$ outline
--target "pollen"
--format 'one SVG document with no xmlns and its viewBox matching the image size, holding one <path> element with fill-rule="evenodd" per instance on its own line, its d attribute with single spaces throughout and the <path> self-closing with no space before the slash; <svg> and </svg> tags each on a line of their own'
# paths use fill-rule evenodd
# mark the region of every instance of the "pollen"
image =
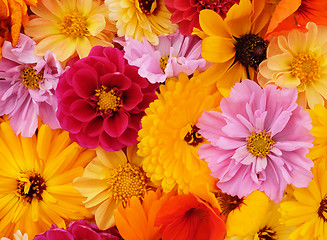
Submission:
<svg viewBox="0 0 327 240">
<path fill-rule="evenodd" d="M 75 37 L 75 38 L 83 36 L 89 35 L 89 33 L 86 26 L 86 18 L 79 13 L 78 11 L 74 11 L 74 12 L 67 14 L 63 17 L 61 22 L 59 24 L 59 28 L 64 35 L 71 37 Z"/>
<path fill-rule="evenodd" d="M 102 85 L 100 89 L 95 90 L 96 92 L 95 96 L 97 97 L 97 103 L 99 110 L 105 113 L 111 112 L 115 112 L 123 106 L 122 99 L 119 92 Z"/>
<path fill-rule="evenodd" d="M 125 163 L 127 164 L 122 165 L 118 168 L 112 169 L 111 177 L 108 179 L 110 185 L 113 186 L 108 190 L 113 192 L 113 196 L 116 201 L 122 201 L 124 207 L 126 207 L 128 200 L 133 196 L 139 197 L 142 200 L 146 192 L 146 175 L 141 166 L 137 166 L 129 163 Z"/>
<path fill-rule="evenodd" d="M 43 70 L 36 74 L 36 70 L 32 67 L 27 67 L 21 71 L 21 75 L 20 76 L 22 81 L 27 88 L 36 89 L 40 88 L 39 87 L 39 83 L 43 78 Z"/>
<path fill-rule="evenodd" d="M 302 84 L 307 84 L 316 80 L 320 78 L 320 63 L 313 54 L 303 53 L 301 53 L 291 61 L 291 75 L 295 77 L 299 78 Z"/>
<path fill-rule="evenodd" d="M 160 67 L 164 72 L 166 68 L 168 62 L 169 56 L 167 53 L 166 56 L 162 56 L 160 59 Z"/>
<path fill-rule="evenodd" d="M 257 232 L 258 240 L 276 240 L 278 239 L 276 233 L 272 228 L 268 227 L 264 226 L 266 227 L 264 227 Z"/>
<path fill-rule="evenodd" d="M 199 129 L 197 126 L 193 125 L 192 124 L 190 131 L 185 135 L 184 139 L 187 143 L 188 144 L 192 146 L 196 146 L 204 141 L 203 137 L 198 133 Z"/>
<path fill-rule="evenodd" d="M 247 142 L 247 148 L 250 153 L 255 156 L 258 157 L 264 158 L 269 153 L 273 146 L 273 145 L 275 142 L 271 139 L 270 134 L 263 131 L 264 132 L 256 133 L 254 132 L 248 137 Z"/>
<path fill-rule="evenodd" d="M 143 13 L 147 15 L 153 14 L 157 7 L 157 0 L 137 0 L 139 6 L 139 10 Z"/>
</svg>

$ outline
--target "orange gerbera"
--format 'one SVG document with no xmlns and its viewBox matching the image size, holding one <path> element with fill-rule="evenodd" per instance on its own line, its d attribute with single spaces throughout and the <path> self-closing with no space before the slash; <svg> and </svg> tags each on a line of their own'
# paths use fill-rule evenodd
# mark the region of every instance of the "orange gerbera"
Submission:
<svg viewBox="0 0 327 240">
<path fill-rule="evenodd" d="M 280 0 L 282 1 L 274 0 L 268 1 L 275 5 L 277 4 L 275 11 L 271 19 L 265 38 L 283 34 L 297 28 L 301 31 L 306 32 L 306 28 L 305 27 L 308 22 L 314 22 L 318 25 L 327 25 L 327 17 L 326 13 L 327 5 L 327 1 L 323 0 Z"/>
<path fill-rule="evenodd" d="M 194 195 L 190 194 L 186 195 L 180 195 L 172 197 L 165 202 L 164 202 L 157 215 L 155 225 L 159 226 L 162 225 L 160 232 L 162 232 L 162 240 L 170 240 L 174 239 L 185 240 L 191 239 L 196 240 L 219 240 L 224 238 L 226 232 L 224 218 L 220 213 L 219 208 L 212 208 L 211 206 Z"/>
<path fill-rule="evenodd" d="M 14 48 L 18 42 L 20 30 L 22 25 L 26 26 L 28 22 L 27 5 L 36 6 L 37 0 L 0 0 L 0 47 L 5 40 L 11 41 Z M 0 60 L 2 56 L 1 48 L 0 49 Z"/>
</svg>

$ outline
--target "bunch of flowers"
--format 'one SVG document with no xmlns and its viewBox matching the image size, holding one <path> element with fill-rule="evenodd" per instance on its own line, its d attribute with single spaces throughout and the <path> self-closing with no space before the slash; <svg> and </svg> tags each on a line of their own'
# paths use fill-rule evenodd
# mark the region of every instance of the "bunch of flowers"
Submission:
<svg viewBox="0 0 327 240">
<path fill-rule="evenodd" d="M 55 240 L 59 239 L 80 240 L 191 240 L 325 240 L 327 236 L 327 2 L 318 0 L 39 0 L 0 0 L 0 240 Z"/>
</svg>

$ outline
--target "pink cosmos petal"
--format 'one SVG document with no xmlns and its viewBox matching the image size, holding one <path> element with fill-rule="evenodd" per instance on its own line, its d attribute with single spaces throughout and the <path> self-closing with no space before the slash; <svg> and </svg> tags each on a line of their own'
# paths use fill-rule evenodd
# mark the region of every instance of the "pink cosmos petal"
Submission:
<svg viewBox="0 0 327 240">
<path fill-rule="evenodd" d="M 86 100 L 80 99 L 75 101 L 71 104 L 70 109 L 73 117 L 82 122 L 87 122 L 92 120 L 96 117 L 97 113 L 96 112 L 90 104 Z"/>
<path fill-rule="evenodd" d="M 76 92 L 80 97 L 84 98 L 88 98 L 95 94 L 95 89 L 99 88 L 98 87 L 98 77 L 91 71 L 87 69 L 78 69 L 80 70 L 76 71 L 74 76 L 72 80 L 72 83 Z"/>
<path fill-rule="evenodd" d="M 103 126 L 105 131 L 109 136 L 114 137 L 119 137 L 126 129 L 128 125 L 129 117 L 126 113 L 122 111 L 118 111 L 114 116 L 115 117 L 108 117 L 104 119 L 104 124 Z"/>
<path fill-rule="evenodd" d="M 216 140 L 211 140 L 212 144 L 222 149 L 226 149 L 227 150 L 232 149 L 236 149 L 245 145 L 246 143 L 244 141 L 240 141 L 235 139 L 230 138 L 220 137 L 220 138 Z"/>
<path fill-rule="evenodd" d="M 49 105 L 49 104 L 45 102 L 41 102 L 39 106 L 39 115 L 43 122 L 48 125 L 51 127 L 49 128 L 55 129 L 60 128 L 60 124 L 56 116 L 56 114 L 55 110 L 52 105 Z"/>
</svg>

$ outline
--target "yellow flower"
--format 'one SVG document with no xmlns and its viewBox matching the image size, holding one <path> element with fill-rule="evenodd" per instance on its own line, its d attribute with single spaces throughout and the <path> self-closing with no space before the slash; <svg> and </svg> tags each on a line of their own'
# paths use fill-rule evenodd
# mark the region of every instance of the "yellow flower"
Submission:
<svg viewBox="0 0 327 240">
<path fill-rule="evenodd" d="M 137 149 L 136 145 L 127 146 L 127 157 L 122 150 L 114 152 L 109 152 L 104 150 L 100 147 L 96 149 L 97 157 L 92 160 L 87 166 L 82 177 L 79 177 L 74 180 L 74 187 L 84 196 L 88 198 L 85 201 L 85 205 L 95 217 L 96 223 L 101 230 L 107 229 L 115 225 L 114 210 L 122 203 L 125 207 L 130 197 L 135 196 L 142 199 L 146 192 L 151 186 L 147 178 L 145 173 L 140 165 L 142 158 L 136 154 Z"/>
<path fill-rule="evenodd" d="M 293 240 L 301 239 L 302 240 L 320 240 L 327 239 L 327 169 L 326 158 L 316 161 L 313 170 L 313 179 L 306 188 L 295 188 L 294 193 L 295 200 L 289 201 L 282 201 L 280 205 L 280 210 L 281 216 L 280 223 L 289 226 L 296 226 L 295 230 L 290 235 L 288 239 Z"/>
<path fill-rule="evenodd" d="M 298 99 L 298 103 L 306 108 L 308 105 L 312 110 L 315 104 L 324 104 L 324 100 L 327 99 L 327 60 L 326 56 L 327 52 L 325 46 L 327 42 L 327 38 L 325 36 L 327 33 L 327 26 L 317 25 L 310 21 L 305 27 L 309 30 L 305 33 L 295 30 L 291 31 L 285 36 L 279 36 L 273 40 L 269 45 L 267 52 L 268 59 L 262 62 L 259 67 L 258 82 L 263 86 L 267 84 L 272 83 L 282 87 L 293 88 L 297 88 L 299 94 Z"/>
<path fill-rule="evenodd" d="M 200 12 L 199 19 L 200 25 L 203 31 L 195 28 L 193 34 L 197 35 L 203 39 L 201 56 L 208 61 L 214 63 L 203 75 L 204 78 L 210 78 L 214 81 L 217 81 L 217 87 L 223 93 L 231 88 L 235 83 L 240 81 L 245 78 L 254 79 L 254 73 L 259 65 L 266 57 L 266 52 L 267 44 L 263 38 L 271 14 L 270 5 L 265 5 L 265 1 L 260 1 L 240 0 L 239 4 L 234 4 L 227 13 L 226 18 L 223 20 L 221 16 L 212 10 L 205 9 Z"/>
<path fill-rule="evenodd" d="M 96 45 L 107 46 L 112 46 L 111 40 L 113 36 L 114 27 L 106 17 L 108 14 L 108 8 L 99 0 L 39 0 L 37 7 L 31 7 L 31 9 L 36 15 L 31 16 L 31 20 L 25 29 L 25 33 L 38 43 L 34 52 L 38 55 L 44 55 L 47 50 L 49 50 L 56 54 L 58 61 L 65 61 L 70 57 L 77 53 L 80 58 L 86 57 L 89 53 L 91 48 Z"/>
<path fill-rule="evenodd" d="M 31 239 L 36 235 L 49 229 L 53 223 L 63 228 L 67 227 L 65 221 L 75 220 L 91 216 L 82 203 L 84 199 L 74 188 L 72 182 L 75 177 L 83 175 L 83 168 L 95 155 L 95 151 L 82 148 L 76 143 L 70 140 L 68 132 L 60 130 L 51 130 L 48 126 L 44 125 L 40 127 L 37 135 L 30 138 L 16 136 L 7 122 L 0 123 L 0 151 L 1 155 L 0 176 L 0 232 L 2 236 L 11 238 L 13 233 L 19 230 L 27 233 Z"/>
<path fill-rule="evenodd" d="M 217 206 L 214 194 L 216 180 L 210 174 L 210 170 L 206 162 L 200 159 L 197 153 L 199 146 L 206 141 L 198 132 L 197 124 L 197 120 L 201 115 L 204 110 L 212 110 L 218 107 L 222 97 L 219 93 L 216 88 L 210 85 L 206 86 L 195 77 L 189 80 L 186 74 L 183 73 L 179 75 L 179 79 L 175 78 L 167 79 L 165 85 L 160 85 L 160 94 L 158 94 L 158 99 L 151 103 L 145 111 L 147 115 L 141 120 L 142 128 L 139 132 L 139 149 L 138 154 L 144 158 L 143 167 L 147 174 L 155 184 L 162 186 L 164 192 L 169 192 L 174 189 L 186 194 L 190 192 Z"/>
<path fill-rule="evenodd" d="M 165 5 L 164 0 L 107 0 L 105 1 L 108 6 L 110 12 L 109 17 L 111 20 L 116 21 L 116 26 L 118 30 L 117 34 L 121 37 L 123 36 L 132 38 L 142 42 L 144 37 L 152 44 L 157 45 L 159 42 L 158 35 L 166 35 L 175 31 L 177 25 L 173 25 L 170 20 L 171 14 L 167 9 Z"/>
</svg>

